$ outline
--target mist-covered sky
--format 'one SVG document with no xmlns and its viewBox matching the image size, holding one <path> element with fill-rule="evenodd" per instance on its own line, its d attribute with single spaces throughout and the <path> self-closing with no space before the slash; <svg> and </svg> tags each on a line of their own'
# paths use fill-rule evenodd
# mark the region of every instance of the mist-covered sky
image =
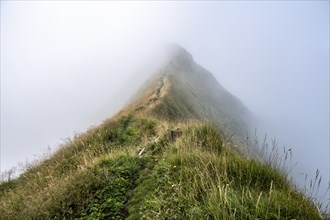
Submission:
<svg viewBox="0 0 330 220">
<path fill-rule="evenodd" d="M 293 148 L 294 158 L 299 164 L 299 170 L 313 176 L 318 167 L 326 183 L 329 179 L 329 1 L 229 1 L 213 2 L 184 1 L 180 2 L 90 1 L 41 1 L 29 2 L 1 1 L 1 149 L 0 162 L 2 171 L 43 153 L 48 146 L 54 149 L 61 143 L 63 139 L 94 125 L 111 116 L 120 109 L 149 74 L 153 73 L 162 61 L 159 45 L 169 42 L 177 43 L 191 53 L 196 61 L 215 75 L 219 82 L 233 94 L 243 101 L 248 108 L 264 122 L 258 129 L 277 139 L 281 145 Z"/>
</svg>

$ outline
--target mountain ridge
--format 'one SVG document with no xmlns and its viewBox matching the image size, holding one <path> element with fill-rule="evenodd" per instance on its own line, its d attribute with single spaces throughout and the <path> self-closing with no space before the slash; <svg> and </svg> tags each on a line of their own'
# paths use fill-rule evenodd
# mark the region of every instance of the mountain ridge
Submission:
<svg viewBox="0 0 330 220">
<path fill-rule="evenodd" d="M 172 57 L 163 67 L 152 76 L 150 81 L 146 83 L 138 93 L 141 96 L 146 95 L 146 90 L 150 93 L 150 85 L 155 81 L 166 82 L 166 89 L 172 88 L 167 94 L 170 97 L 165 97 L 164 102 L 171 101 L 177 108 L 167 109 L 162 106 L 154 110 L 161 115 L 166 115 L 170 117 L 185 118 L 187 116 L 196 117 L 214 124 L 222 130 L 226 131 L 227 135 L 232 135 L 241 140 L 245 138 L 251 129 L 248 124 L 252 117 L 248 110 L 240 100 L 228 92 L 217 80 L 210 72 L 195 62 L 192 55 L 180 46 L 176 45 L 172 45 L 170 49 Z M 156 86 L 156 90 L 161 89 Z M 180 106 L 180 102 L 185 104 Z"/>
<path fill-rule="evenodd" d="M 223 88 L 210 73 L 193 61 L 193 57 L 183 49 L 174 47 L 171 60 L 150 78 L 128 105 L 114 116 L 98 126 L 69 140 L 49 157 L 43 158 L 31 165 L 17 178 L 0 183 L 0 219 L 180 219 L 323 219 L 316 204 L 295 188 L 278 166 L 278 161 L 270 163 L 243 153 L 248 146 L 239 143 L 233 135 L 237 134 L 237 140 L 244 135 L 244 129 L 246 108 Z"/>
</svg>

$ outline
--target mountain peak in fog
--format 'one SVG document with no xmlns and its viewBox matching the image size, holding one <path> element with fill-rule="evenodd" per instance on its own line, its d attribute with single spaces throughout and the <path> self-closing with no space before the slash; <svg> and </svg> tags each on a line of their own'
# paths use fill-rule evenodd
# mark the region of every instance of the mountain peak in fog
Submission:
<svg viewBox="0 0 330 220">
<path fill-rule="evenodd" d="M 249 112 L 240 100 L 234 96 L 223 87 L 212 74 L 203 67 L 195 62 L 191 54 L 182 47 L 177 44 L 168 44 L 167 50 L 169 57 L 168 62 L 157 72 L 153 76 L 149 81 L 148 80 L 137 95 L 144 98 L 148 94 L 154 94 L 156 90 L 160 95 L 163 90 L 163 94 L 160 101 L 154 103 L 153 107 L 150 111 L 159 115 L 175 119 L 196 118 L 209 121 L 228 133 L 242 137 L 246 135 L 248 131 Z M 154 97 L 149 97 L 150 100 L 154 100 Z"/>
<path fill-rule="evenodd" d="M 170 56 L 171 56 L 173 60 L 178 59 L 182 61 L 186 61 L 189 62 L 193 61 L 193 57 L 192 56 L 189 52 L 179 45 L 175 43 L 170 43 L 172 44 L 168 44 L 168 49 L 167 47 Z"/>
</svg>

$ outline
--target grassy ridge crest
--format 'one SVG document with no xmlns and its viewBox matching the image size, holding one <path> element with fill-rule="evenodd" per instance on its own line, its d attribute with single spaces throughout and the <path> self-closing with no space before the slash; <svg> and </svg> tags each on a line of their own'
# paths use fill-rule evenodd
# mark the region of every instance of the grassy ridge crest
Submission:
<svg viewBox="0 0 330 220">
<path fill-rule="evenodd" d="M 156 81 L 146 89 L 141 97 L 111 119 L 68 142 L 50 157 L 40 161 L 29 168 L 17 178 L 0 183 L 0 219 L 205 219 L 323 219 L 313 202 L 296 189 L 283 173 L 274 166 L 256 158 L 246 157 L 226 133 L 200 116 L 184 97 L 179 96 L 172 80 L 161 74 Z"/>
<path fill-rule="evenodd" d="M 233 150 L 223 142 L 223 137 L 215 128 L 208 124 L 187 122 L 181 124 L 129 115 L 122 116 L 119 120 L 74 141 L 49 159 L 38 165 L 18 178 L 0 185 L 0 219 L 7 219 L 165 219 L 304 219 L 322 219 L 312 203 L 294 188 L 284 175 L 272 167 L 254 159 L 247 159 Z M 77 146 L 77 142 L 86 142 L 85 146 Z"/>
</svg>

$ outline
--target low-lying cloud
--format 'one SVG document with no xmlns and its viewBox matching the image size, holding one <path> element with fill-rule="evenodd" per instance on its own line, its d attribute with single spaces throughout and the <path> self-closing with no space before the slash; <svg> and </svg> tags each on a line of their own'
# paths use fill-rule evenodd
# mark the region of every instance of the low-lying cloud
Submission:
<svg viewBox="0 0 330 220">
<path fill-rule="evenodd" d="M 190 2 L 73 2 L 16 2 L 6 1 L 1 4 L 1 170 L 8 169 L 19 162 L 38 154 L 48 146 L 55 148 L 61 143 L 61 139 L 73 135 L 75 131 L 79 132 L 109 117 L 119 110 L 148 76 L 153 73 L 162 62 L 163 58 L 157 45 L 167 42 L 174 42 L 179 44 L 192 54 L 197 62 L 213 73 L 221 84 L 243 101 L 250 110 L 265 122 L 261 125 L 257 125 L 271 137 L 275 136 L 283 146 L 291 147 L 299 164 L 299 172 L 307 172 L 312 178 L 317 168 L 321 170 L 325 182 L 329 181 L 329 2 Z"/>
</svg>

